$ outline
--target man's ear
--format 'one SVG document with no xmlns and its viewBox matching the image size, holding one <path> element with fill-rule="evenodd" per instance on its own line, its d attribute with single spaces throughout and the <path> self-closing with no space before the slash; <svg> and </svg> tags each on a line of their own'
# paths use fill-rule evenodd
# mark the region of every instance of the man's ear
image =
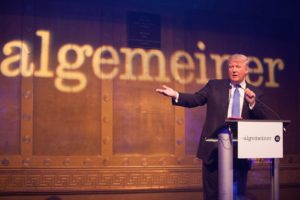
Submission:
<svg viewBox="0 0 300 200">
<path fill-rule="evenodd" d="M 250 67 L 246 66 L 245 74 L 248 75 L 249 73 L 249 68 Z"/>
</svg>

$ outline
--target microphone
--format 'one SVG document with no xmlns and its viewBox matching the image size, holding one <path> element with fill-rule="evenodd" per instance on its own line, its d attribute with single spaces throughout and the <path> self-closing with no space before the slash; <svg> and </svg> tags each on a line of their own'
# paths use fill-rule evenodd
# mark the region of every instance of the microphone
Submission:
<svg viewBox="0 0 300 200">
<path fill-rule="evenodd" d="M 278 113 L 276 112 L 270 107 L 262 101 L 260 99 L 256 98 L 256 101 L 261 104 L 266 108 L 275 116 L 277 120 L 281 120 L 281 119 Z M 285 127 L 283 125 L 283 133 L 286 133 L 287 131 Z"/>
<path fill-rule="evenodd" d="M 269 106 L 261 100 L 260 99 L 256 97 L 255 100 L 256 102 L 260 104 L 265 108 L 276 117 L 277 120 L 281 120 L 281 118 L 277 112 L 275 111 Z M 231 93 L 232 85 L 229 85 L 229 97 L 228 101 L 230 101 L 231 97 Z M 286 128 L 284 127 L 283 126 L 283 131 L 286 132 Z M 248 97 L 250 97 L 250 98 L 254 97 L 254 95 Z M 244 92 L 246 89 L 245 87 Z"/>
<path fill-rule="evenodd" d="M 278 113 L 276 112 L 270 107 L 262 101 L 260 99 L 256 98 L 256 101 L 261 104 L 270 111 L 272 112 L 277 119 L 278 120 L 280 120 L 281 119 Z"/>
<path fill-rule="evenodd" d="M 263 101 L 256 97 L 255 100 L 259 103 L 269 111 L 275 116 L 277 120 L 281 120 L 281 119 L 278 113 L 274 111 L 271 107 L 264 103 Z M 233 88 L 231 84 L 229 84 L 229 94 L 228 103 L 230 100 L 232 95 L 231 94 L 231 89 Z M 250 97 L 250 98 L 254 97 L 254 95 L 248 97 Z M 242 87 L 239 88 L 242 88 L 245 92 L 246 88 L 244 90 Z"/>
<path fill-rule="evenodd" d="M 261 100 L 260 99 L 256 97 L 255 100 L 256 101 L 262 105 L 275 116 L 277 120 L 281 120 L 281 119 L 278 113 L 276 112 L 269 106 Z M 250 98 L 254 97 L 254 95 L 248 97 L 250 97 Z M 245 87 L 244 92 L 246 89 Z"/>
</svg>

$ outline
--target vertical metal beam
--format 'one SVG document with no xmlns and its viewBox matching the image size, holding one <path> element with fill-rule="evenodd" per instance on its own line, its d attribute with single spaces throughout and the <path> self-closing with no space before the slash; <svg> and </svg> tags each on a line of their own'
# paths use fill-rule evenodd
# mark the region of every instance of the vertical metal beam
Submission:
<svg viewBox="0 0 300 200">
<path fill-rule="evenodd" d="M 20 144 L 21 155 L 23 158 L 23 166 L 29 167 L 33 151 L 33 108 L 34 97 L 33 94 L 33 74 L 28 77 L 24 77 L 21 72 L 20 78 L 21 77 L 21 113 L 20 136 L 21 141 Z M 34 11 L 33 1 L 25 1 L 23 7 L 24 16 L 22 16 L 22 32 L 20 36 L 21 39 L 25 40 L 25 37 L 27 42 L 23 41 L 24 45 L 28 45 L 28 51 L 22 50 L 25 53 L 21 53 L 21 60 L 27 60 L 24 58 L 28 58 L 29 62 L 24 64 L 29 65 L 33 64 L 34 52 L 34 19 L 33 13 Z"/>
<path fill-rule="evenodd" d="M 272 159 L 271 168 L 271 199 L 274 200 L 279 200 L 279 188 L 280 190 L 279 183 L 279 159 L 275 158 Z"/>
<path fill-rule="evenodd" d="M 102 140 L 101 147 L 101 155 L 104 157 L 103 164 L 106 165 L 108 164 L 109 160 L 113 153 L 113 93 L 112 95 L 113 88 L 113 84 L 111 80 L 103 80 L 101 83 L 101 100 L 102 98 L 101 105 L 101 123 L 100 121 L 101 127 L 101 142 Z"/>
<path fill-rule="evenodd" d="M 218 168 L 219 172 L 218 176 L 219 192 L 219 200 L 232 200 L 233 198 L 233 151 L 232 138 L 230 133 L 222 133 L 218 134 Z"/>
<path fill-rule="evenodd" d="M 174 107 L 175 111 L 175 128 L 174 132 L 175 136 L 175 148 L 175 152 L 174 152 L 177 159 L 182 159 L 185 155 L 185 114 L 185 110 L 181 108 L 177 107 Z M 184 86 L 181 85 L 177 83 L 175 85 L 175 89 L 178 91 L 184 91 Z"/>
</svg>

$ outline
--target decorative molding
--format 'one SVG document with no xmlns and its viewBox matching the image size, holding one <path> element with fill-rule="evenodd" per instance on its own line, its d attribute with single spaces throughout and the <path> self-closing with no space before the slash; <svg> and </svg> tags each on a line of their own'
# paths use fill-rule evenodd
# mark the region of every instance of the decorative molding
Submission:
<svg viewBox="0 0 300 200">
<path fill-rule="evenodd" d="M 0 169 L 0 193 L 45 192 L 72 192 L 76 191 L 81 192 L 95 191 L 100 192 L 118 191 L 147 190 L 147 191 L 164 189 L 175 190 L 200 190 L 202 187 L 202 179 L 201 166 L 197 165 L 183 166 L 110 166 L 99 166 L 99 168 L 66 168 L 69 166 L 63 166 L 59 168 L 38 168 L 34 169 L 30 168 Z M 271 179 L 270 170 L 270 162 L 261 160 L 255 162 L 249 174 L 248 186 L 254 188 L 269 187 Z M 285 159 L 282 159 L 280 173 L 280 178 L 281 186 L 296 187 L 300 187 L 300 167 L 299 163 L 291 163 L 287 164 Z M 288 160 L 291 158 L 288 155 Z M 293 160 L 296 160 L 297 155 Z"/>
<path fill-rule="evenodd" d="M 45 170 L 37 169 L 31 169 L 23 170 L 17 169 L 13 170 L 0 170 L 0 193 L 9 192 L 37 192 L 70 191 L 77 190 L 75 191 L 108 190 L 121 190 L 144 189 L 159 189 L 168 188 L 172 189 L 189 188 L 199 188 L 201 185 L 201 174 L 199 169 L 171 169 L 165 168 L 161 169 L 157 168 L 145 169 L 137 168 L 139 169 L 129 168 L 116 168 L 109 170 L 95 170 L 73 169 L 65 170 L 67 169 L 43 169 Z"/>
</svg>

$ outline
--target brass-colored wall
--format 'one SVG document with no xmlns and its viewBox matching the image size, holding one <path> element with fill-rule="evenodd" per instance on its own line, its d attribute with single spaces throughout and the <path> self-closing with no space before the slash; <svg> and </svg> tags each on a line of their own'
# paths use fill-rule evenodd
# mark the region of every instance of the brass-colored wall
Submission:
<svg viewBox="0 0 300 200">
<path fill-rule="evenodd" d="M 192 155 L 186 153 L 185 123 L 184 109 L 172 107 L 170 100 L 159 95 L 154 91 L 161 83 L 114 79 L 104 80 L 96 77 L 91 66 L 91 60 L 87 57 L 79 71 L 87 77 L 88 83 L 85 89 L 75 93 L 67 93 L 60 90 L 55 86 L 55 78 L 42 78 L 34 75 L 29 77 L 10 77 L 1 76 L 1 87 L 5 101 L 1 101 L 1 108 L 5 108 L 1 113 L 2 122 L 1 127 L 1 169 L 0 174 L 1 192 L 53 192 L 86 191 L 105 191 L 190 188 L 200 188 L 201 183 L 200 162 Z M 124 9 L 106 9 L 105 5 L 98 8 L 86 7 L 87 11 L 81 11 L 81 7 L 73 7 L 71 13 L 59 10 L 60 6 L 67 7 L 67 3 L 57 3 L 45 2 L 53 6 L 57 6 L 58 11 L 47 11 L 47 5 L 33 1 L 23 3 L 12 5 L 12 10 L 2 15 L 4 20 L 2 27 L 7 26 L 6 33 L 1 47 L 14 39 L 24 40 L 30 47 L 27 53 L 37 69 L 42 66 L 42 37 L 38 37 L 38 31 L 49 31 L 50 38 L 48 67 L 55 73 L 55 68 L 60 65 L 58 52 L 63 45 L 75 43 L 79 45 L 88 44 L 92 45 L 94 50 L 102 44 L 111 45 L 117 49 L 127 46 L 126 13 Z M 76 84 L 76 80 L 72 81 L 64 80 L 66 85 Z M 120 74 L 124 72 L 124 66 L 119 64 Z M 97 12 L 97 16 L 89 16 L 89 12 Z M 177 88 L 184 89 L 178 84 L 170 83 Z M 1 61 L 5 60 L 5 55 L 1 54 Z M 8 26 L 13 20 L 15 27 Z M 75 58 L 71 53 L 69 59 Z M 166 41 L 162 45 L 169 45 Z M 166 48 L 172 50 L 173 46 Z M 121 56 L 121 62 L 125 62 Z M 138 65 L 139 61 L 133 63 Z M 45 13 L 38 9 L 43 9 Z"/>
<path fill-rule="evenodd" d="M 46 199 L 53 194 L 62 199 L 75 199 L 84 196 L 88 198 L 118 199 L 121 192 L 126 199 L 136 198 L 155 199 L 201 199 L 202 187 L 201 162 L 195 156 L 198 140 L 205 118 L 205 107 L 192 111 L 186 111 L 182 108 L 172 106 L 170 100 L 154 92 L 163 82 L 122 80 L 118 78 L 105 80 L 97 78 L 92 70 L 92 61 L 87 57 L 79 71 L 86 75 L 88 83 L 85 89 L 76 93 L 68 93 L 58 90 L 54 82 L 56 75 L 50 78 L 16 76 L 10 78 L 0 74 L 1 99 L 0 104 L 0 162 L 0 199 L 18 199 L 20 194 L 23 199 Z M 18 39 L 28 42 L 31 46 L 28 54 L 37 67 L 41 61 L 41 38 L 37 36 L 37 30 L 49 30 L 51 35 L 49 55 L 49 69 L 54 70 L 59 65 L 57 52 L 65 44 L 90 44 L 94 49 L 105 44 L 119 48 L 128 46 L 126 14 L 131 10 L 127 7 L 121 8 L 114 5 L 98 4 L 91 6 L 80 4 L 71 5 L 67 2 L 13 1 L 6 12 L 1 14 L 0 26 L 5 28 L 4 34 L 1 33 L 1 49 L 6 42 Z M 179 49 L 193 49 L 190 39 L 183 20 L 184 13 L 177 8 L 175 12 L 156 9 L 161 18 L 161 48 L 168 59 L 172 52 Z M 249 177 L 250 196 L 269 197 L 270 178 L 268 163 L 259 161 L 254 166 Z M 289 194 L 284 192 L 291 188 L 299 188 L 300 184 L 299 170 L 300 164 L 299 154 L 285 156 L 281 163 L 281 181 L 284 196 Z M 203 86 L 199 83 L 188 87 L 173 80 L 167 84 L 181 91 L 192 91 Z M 123 74 L 126 61 L 123 54 L 120 58 L 122 64 L 117 66 Z M 152 66 L 150 73 L 156 77 L 156 70 Z M 133 73 L 140 74 L 140 68 L 135 68 Z M 140 61 L 134 60 L 134 65 L 139 67 Z M 5 58 L 3 52 L 0 56 L 1 63 Z M 147 12 L 147 8 L 139 8 L 141 12 Z M 167 71 L 167 76 L 172 77 L 171 72 Z M 210 69 L 209 74 L 213 73 Z"/>
</svg>

